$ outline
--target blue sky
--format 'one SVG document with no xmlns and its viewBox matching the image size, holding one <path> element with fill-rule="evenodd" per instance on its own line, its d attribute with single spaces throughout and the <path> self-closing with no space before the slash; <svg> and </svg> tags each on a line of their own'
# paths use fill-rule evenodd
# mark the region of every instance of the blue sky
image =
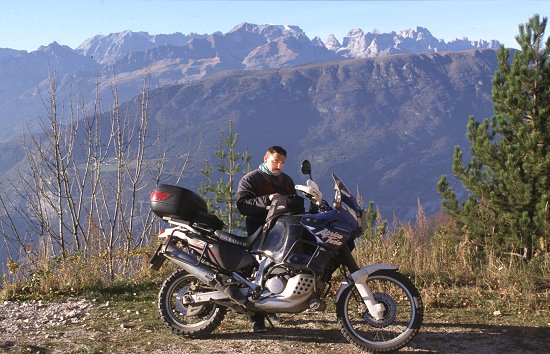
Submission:
<svg viewBox="0 0 550 354">
<path fill-rule="evenodd" d="M 436 38 L 448 41 L 455 38 L 484 39 L 495 39 L 509 47 L 517 47 L 514 38 L 518 33 L 518 24 L 526 22 L 535 12 L 544 17 L 550 17 L 550 1 L 541 0 L 529 1 L 494 0 L 416 1 L 194 1 L 158 0 L 0 0 L 0 47 L 32 51 L 43 45 L 47 45 L 54 41 L 75 48 L 86 39 L 98 34 L 104 35 L 125 30 L 144 31 L 154 34 L 179 32 L 184 33 L 212 33 L 216 31 L 227 32 L 241 22 L 260 24 L 286 24 L 300 26 L 311 40 L 317 35 L 324 41 L 332 32 L 339 41 L 353 28 L 360 28 L 367 32 L 377 29 L 383 32 L 399 31 L 417 26 L 426 27 Z"/>
</svg>

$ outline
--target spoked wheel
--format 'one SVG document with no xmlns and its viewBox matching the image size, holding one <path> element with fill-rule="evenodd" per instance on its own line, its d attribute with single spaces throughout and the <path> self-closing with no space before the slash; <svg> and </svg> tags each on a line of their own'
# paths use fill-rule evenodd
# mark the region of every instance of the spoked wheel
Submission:
<svg viewBox="0 0 550 354">
<path fill-rule="evenodd" d="M 346 288 L 341 295 L 337 304 L 337 317 L 343 334 L 349 342 L 364 350 L 379 352 L 396 350 L 406 345 L 416 334 L 420 328 L 423 318 L 423 305 L 418 291 L 410 281 L 398 272 L 386 270 L 381 270 L 371 274 L 367 280 L 367 284 L 377 301 L 383 305 L 385 309 L 383 319 L 376 319 L 370 315 L 357 289 L 353 286 Z"/>
<path fill-rule="evenodd" d="M 194 276 L 180 270 L 174 273 L 166 279 L 162 286 L 158 296 L 158 304 L 160 315 L 164 323 L 177 335 L 186 335 L 192 337 L 201 337 L 209 334 L 218 327 L 225 316 L 227 308 L 219 305 L 207 302 L 203 303 L 193 303 L 191 299 L 192 295 L 213 290 L 202 283 Z"/>
</svg>

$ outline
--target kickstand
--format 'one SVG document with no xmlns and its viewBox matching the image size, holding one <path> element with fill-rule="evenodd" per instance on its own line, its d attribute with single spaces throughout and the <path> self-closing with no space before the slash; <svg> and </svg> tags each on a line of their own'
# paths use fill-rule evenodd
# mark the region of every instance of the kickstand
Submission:
<svg viewBox="0 0 550 354">
<path fill-rule="evenodd" d="M 269 316 L 265 316 L 266 319 L 272 328 L 276 328 L 275 327 Z"/>
</svg>

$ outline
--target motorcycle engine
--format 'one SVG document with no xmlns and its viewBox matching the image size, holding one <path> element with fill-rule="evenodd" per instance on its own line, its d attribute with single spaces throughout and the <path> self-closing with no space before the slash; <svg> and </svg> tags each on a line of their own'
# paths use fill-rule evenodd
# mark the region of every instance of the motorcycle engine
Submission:
<svg viewBox="0 0 550 354">
<path fill-rule="evenodd" d="M 263 290 L 260 297 L 255 300 L 255 309 L 271 313 L 297 313 L 312 307 L 310 305 L 312 299 L 315 295 L 315 275 L 301 272 L 284 266 L 278 265 L 268 270 L 264 275 Z"/>
<path fill-rule="evenodd" d="M 266 276 L 267 279 L 264 284 L 264 289 L 272 295 L 279 295 L 285 297 L 293 297 L 297 294 L 300 294 L 304 292 L 309 292 L 314 288 L 309 289 L 313 283 L 312 276 L 304 274 L 301 274 L 291 270 L 284 266 L 276 266 L 270 270 Z"/>
<path fill-rule="evenodd" d="M 283 292 L 285 288 L 287 283 L 287 279 L 285 277 L 277 275 L 267 280 L 265 286 L 267 290 L 273 294 L 279 294 Z"/>
</svg>

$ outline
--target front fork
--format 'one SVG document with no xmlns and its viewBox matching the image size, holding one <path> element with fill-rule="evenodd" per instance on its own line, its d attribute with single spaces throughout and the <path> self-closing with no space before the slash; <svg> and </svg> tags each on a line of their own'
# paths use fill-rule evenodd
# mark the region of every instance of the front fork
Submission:
<svg viewBox="0 0 550 354">
<path fill-rule="evenodd" d="M 373 294 L 367 285 L 367 280 L 369 275 L 379 270 L 397 270 L 397 267 L 383 264 L 371 264 L 373 265 L 364 266 L 349 275 L 350 281 L 342 282 L 340 287 L 336 295 L 336 302 L 338 302 L 343 291 L 350 286 L 349 282 L 356 287 L 363 300 L 363 301 L 372 317 L 377 320 L 381 320 L 384 318 L 385 306 L 381 303 L 377 302 Z"/>
</svg>

